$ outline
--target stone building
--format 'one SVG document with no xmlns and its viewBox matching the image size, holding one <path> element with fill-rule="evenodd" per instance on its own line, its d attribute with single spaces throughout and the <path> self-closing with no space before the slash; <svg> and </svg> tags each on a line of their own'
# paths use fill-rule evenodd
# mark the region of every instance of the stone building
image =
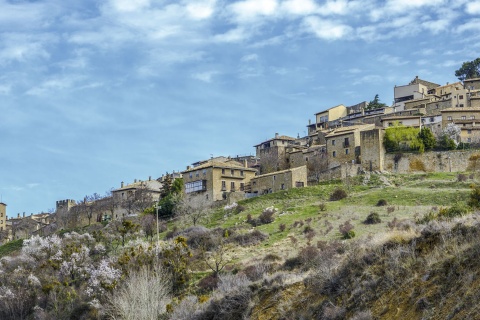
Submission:
<svg viewBox="0 0 480 320">
<path fill-rule="evenodd" d="M 260 164 L 260 170 L 262 174 L 265 173 L 276 171 L 287 168 L 288 166 L 286 159 L 286 150 L 289 146 L 293 146 L 296 139 L 292 137 L 281 135 L 276 133 L 274 138 L 265 141 L 261 143 L 254 146 L 256 149 L 256 156 L 259 160 Z"/>
<path fill-rule="evenodd" d="M 293 168 L 285 170 L 279 171 L 257 176 L 251 179 L 251 191 L 254 195 L 265 194 L 274 192 L 282 190 L 288 190 L 293 188 L 297 188 L 307 186 L 307 166 L 300 166 L 302 167 Z"/>
<path fill-rule="evenodd" d="M 461 130 L 460 137 L 460 142 L 469 143 L 476 145 L 480 145 L 480 108 L 475 108 L 451 108 L 442 110 L 442 127 L 445 128 L 449 123 L 453 123 L 458 126 Z"/>
<path fill-rule="evenodd" d="M 361 160 L 362 168 L 367 171 L 384 171 L 385 154 L 385 150 L 383 142 L 384 136 L 384 128 L 373 128 L 375 129 L 360 131 L 360 144 L 362 148 Z"/>
<path fill-rule="evenodd" d="M 308 128 L 308 135 L 312 134 L 319 130 L 326 129 L 331 126 L 333 126 L 338 119 L 342 118 L 347 116 L 348 112 L 347 107 L 342 104 L 333 107 L 328 109 L 324 111 L 319 112 L 315 114 L 315 123 L 309 123 Z"/>
<path fill-rule="evenodd" d="M 417 115 L 419 116 L 392 116 L 383 118 L 381 121 L 384 128 L 391 127 L 396 125 L 400 125 L 419 128 L 421 125 L 421 116 Z"/>
<path fill-rule="evenodd" d="M 408 85 L 394 86 L 394 105 L 395 111 L 401 111 L 405 109 L 405 103 L 411 100 L 423 98 L 428 94 L 428 92 L 440 86 L 437 84 L 427 81 L 421 79 L 416 76 Z"/>
<path fill-rule="evenodd" d="M 7 218 L 6 209 L 7 205 L 5 203 L 1 202 L 0 203 L 0 231 L 2 231 L 6 230 L 6 222 Z"/>
<path fill-rule="evenodd" d="M 236 193 L 243 198 L 245 192 L 249 187 L 250 180 L 254 177 L 257 171 L 247 166 L 245 162 L 244 164 L 235 161 L 229 160 L 222 162 L 212 160 L 195 167 L 188 166 L 186 170 L 182 172 L 183 176 L 184 188 L 186 194 L 191 196 L 202 197 L 209 201 L 214 201 L 225 200 L 232 193 Z"/>
<path fill-rule="evenodd" d="M 341 165 L 345 163 L 360 163 L 361 149 L 360 132 L 373 129 L 375 126 L 372 124 L 368 124 L 364 125 L 360 125 L 338 128 L 326 135 L 326 151 L 328 155 L 328 168 L 333 168 Z"/>
<path fill-rule="evenodd" d="M 121 181 L 121 187 L 112 191 L 112 196 L 118 205 L 114 212 L 114 218 L 122 217 L 130 214 L 134 214 L 142 211 L 160 200 L 161 191 L 163 187 L 161 182 L 150 177 L 144 181 L 135 179 L 133 183 L 129 184 L 125 184 Z"/>
</svg>

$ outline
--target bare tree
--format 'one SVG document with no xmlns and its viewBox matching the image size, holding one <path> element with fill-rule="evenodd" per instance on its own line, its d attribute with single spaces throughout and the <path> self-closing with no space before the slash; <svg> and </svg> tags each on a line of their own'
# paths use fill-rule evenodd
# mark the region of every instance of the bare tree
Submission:
<svg viewBox="0 0 480 320">
<path fill-rule="evenodd" d="M 210 202 L 205 198 L 201 196 L 186 196 L 179 200 L 175 208 L 175 214 L 181 218 L 190 222 L 195 226 L 200 222 L 204 220 L 208 217 L 211 206 Z"/>
<path fill-rule="evenodd" d="M 115 291 L 111 299 L 110 306 L 108 310 L 109 315 L 113 319 L 148 320 L 155 320 L 160 319 L 161 315 L 166 314 L 166 305 L 170 302 L 171 280 L 167 272 L 159 268 L 151 270 L 152 269 L 144 268 L 137 272 L 132 272 L 120 288 Z"/>
<path fill-rule="evenodd" d="M 211 251 L 202 250 L 202 259 L 213 272 L 216 277 L 224 268 L 228 264 L 229 260 L 227 258 L 227 249 L 226 245 L 221 238 L 219 245 Z"/>
<path fill-rule="evenodd" d="M 103 210 L 109 212 L 112 219 L 114 218 L 114 215 L 116 210 L 121 204 L 120 200 L 115 197 L 113 193 L 113 187 L 111 190 L 107 191 L 104 197 L 102 202 L 103 206 Z"/>
<path fill-rule="evenodd" d="M 103 198 L 97 193 L 93 193 L 95 194 L 85 196 L 83 200 L 77 202 L 79 210 L 87 217 L 89 227 L 91 224 L 91 220 L 96 212 L 99 212 L 101 209 L 101 205 L 99 201 Z"/>
<path fill-rule="evenodd" d="M 326 171 L 328 168 L 328 163 L 327 156 L 325 152 L 317 151 L 316 150 L 313 157 L 309 157 L 307 165 L 308 172 L 308 176 L 314 178 L 314 180 L 318 183 L 320 180 L 322 173 Z"/>
</svg>

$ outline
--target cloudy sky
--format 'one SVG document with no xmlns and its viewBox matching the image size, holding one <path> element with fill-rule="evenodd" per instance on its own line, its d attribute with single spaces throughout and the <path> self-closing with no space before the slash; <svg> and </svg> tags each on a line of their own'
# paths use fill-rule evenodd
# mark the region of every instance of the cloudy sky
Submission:
<svg viewBox="0 0 480 320">
<path fill-rule="evenodd" d="M 275 0 L 226 1 L 222 0 L 161 1 L 151 0 L 0 0 L 0 195 L 10 217 L 20 212 L 35 213 L 55 208 L 55 201 L 68 198 L 78 200 L 93 192 L 101 193 L 135 179 L 156 178 L 167 171 L 182 170 L 190 163 L 212 156 L 254 154 L 254 145 L 278 133 L 293 136 L 305 134 L 308 121 L 315 113 L 338 104 L 350 105 L 371 100 L 378 93 L 382 102 L 392 104 L 394 85 L 406 84 L 416 76 L 441 84 L 455 81 L 454 72 L 462 63 L 478 57 L 480 42 L 480 1 L 418 0 L 365 1 Z"/>
</svg>

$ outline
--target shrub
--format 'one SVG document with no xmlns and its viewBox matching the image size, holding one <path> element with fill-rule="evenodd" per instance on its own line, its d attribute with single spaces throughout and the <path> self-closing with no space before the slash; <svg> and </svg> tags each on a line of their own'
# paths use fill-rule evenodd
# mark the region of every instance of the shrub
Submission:
<svg viewBox="0 0 480 320">
<path fill-rule="evenodd" d="M 319 210 L 321 211 L 325 211 L 327 210 L 327 206 L 325 202 L 321 202 L 319 205 Z"/>
<path fill-rule="evenodd" d="M 273 207 L 269 207 L 265 209 L 262 212 L 259 217 L 259 222 L 260 220 L 261 224 L 268 224 L 274 221 L 275 220 L 274 215 L 275 214 L 277 210 Z"/>
<path fill-rule="evenodd" d="M 279 231 L 281 232 L 285 231 L 286 227 L 286 225 L 282 223 L 282 224 L 279 225 Z"/>
<path fill-rule="evenodd" d="M 322 257 L 320 254 L 320 251 L 316 248 L 312 246 L 308 246 L 304 248 L 299 252 L 298 257 L 300 261 L 300 265 L 301 265 L 307 270 L 318 265 L 319 261 Z"/>
<path fill-rule="evenodd" d="M 393 206 L 389 206 L 391 207 L 387 207 L 387 213 L 389 214 L 394 212 L 395 211 L 395 207 Z"/>
<path fill-rule="evenodd" d="M 212 291 L 217 288 L 218 284 L 218 276 L 213 273 L 212 273 L 199 281 L 197 285 L 203 294 L 204 293 Z"/>
<path fill-rule="evenodd" d="M 310 232 L 314 232 L 314 230 L 311 226 L 307 225 L 307 227 L 306 225 L 303 231 L 304 234 L 306 234 Z"/>
<path fill-rule="evenodd" d="M 367 217 L 364 222 L 366 224 L 376 224 L 381 223 L 381 220 L 378 213 L 374 212 L 371 212 Z"/>
<path fill-rule="evenodd" d="M 425 214 L 424 215 L 422 218 L 416 220 L 416 223 L 419 224 L 425 224 L 433 220 L 436 220 L 438 217 L 438 213 L 432 210 Z"/>
<path fill-rule="evenodd" d="M 463 182 L 467 181 L 468 178 L 467 175 L 463 174 L 458 174 L 457 177 L 457 181 L 459 182 Z"/>
<path fill-rule="evenodd" d="M 385 206 L 387 205 L 387 201 L 385 199 L 381 199 L 377 202 L 376 206 Z"/>
<path fill-rule="evenodd" d="M 459 217 L 465 215 L 468 211 L 468 210 L 465 206 L 456 204 L 458 205 L 451 206 L 450 208 L 441 208 L 439 211 L 438 216 L 442 218 L 450 219 L 455 217 Z"/>
<path fill-rule="evenodd" d="M 255 281 L 260 280 L 263 276 L 268 271 L 268 267 L 264 264 L 263 263 L 259 263 L 254 265 L 248 266 L 243 270 L 243 272 L 250 281 Z"/>
<path fill-rule="evenodd" d="M 480 208 L 480 186 L 478 185 L 473 185 L 472 188 L 470 195 L 469 202 L 468 200 L 468 205 L 473 208 Z"/>
<path fill-rule="evenodd" d="M 268 254 L 262 259 L 265 261 L 276 261 L 281 260 L 281 257 L 277 256 L 279 255 L 273 254 Z"/>
<path fill-rule="evenodd" d="M 243 246 L 246 245 L 254 245 L 259 243 L 267 239 L 268 235 L 259 231 L 260 230 L 255 230 L 253 231 L 245 234 L 241 234 L 230 238 L 234 242 L 238 244 Z"/>
<path fill-rule="evenodd" d="M 284 269 L 290 271 L 301 266 L 302 264 L 302 262 L 300 258 L 298 257 L 291 257 L 293 258 L 289 258 L 284 262 L 283 267 Z"/>
<path fill-rule="evenodd" d="M 330 196 L 330 201 L 337 201 L 343 199 L 347 197 L 347 193 L 344 189 L 340 188 L 336 188 Z"/>
<path fill-rule="evenodd" d="M 339 230 L 341 234 L 343 239 L 351 239 L 355 237 L 355 233 L 353 230 L 354 226 L 351 224 L 349 220 L 347 220 L 343 225 L 342 223 L 339 227 Z"/>
</svg>

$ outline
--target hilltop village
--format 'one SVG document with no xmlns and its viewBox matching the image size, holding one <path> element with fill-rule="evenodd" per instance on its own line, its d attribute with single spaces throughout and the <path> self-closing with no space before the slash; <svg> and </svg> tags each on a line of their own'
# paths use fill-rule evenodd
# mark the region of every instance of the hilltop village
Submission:
<svg viewBox="0 0 480 320">
<path fill-rule="evenodd" d="M 157 179 L 136 180 L 128 184 L 121 182 L 118 187 L 104 196 L 94 194 L 79 201 L 68 199 L 56 201 L 55 212 L 28 215 L 18 213 L 13 217 L 7 218 L 6 203 L 0 203 L 0 242 L 37 235 L 49 234 L 55 230 L 94 220 L 101 222 L 133 215 L 150 210 L 165 210 L 165 206 L 151 207 L 168 194 L 175 182 L 184 195 L 184 200 L 194 208 L 214 204 L 227 205 L 242 199 L 283 190 L 302 187 L 331 179 L 343 179 L 360 174 L 392 172 L 401 173 L 424 171 L 454 172 L 463 171 L 473 165 L 472 150 L 480 145 L 480 126 L 476 120 L 480 118 L 480 78 L 468 79 L 461 82 L 448 83 L 441 85 L 415 77 L 409 84 L 394 87 L 394 105 L 388 106 L 378 102 L 378 96 L 371 102 L 364 101 L 350 106 L 340 104 L 315 114 L 315 121 L 307 123 L 308 135 L 292 137 L 276 133 L 272 138 L 255 145 L 255 156 L 217 157 L 196 162 L 182 171 L 168 173 Z M 427 127 L 438 143 L 432 148 L 413 148 L 408 141 L 399 141 L 399 147 L 392 151 L 385 147 L 385 136 L 390 128 L 412 128 L 416 134 Z M 451 141 L 450 145 L 440 145 L 447 137 Z"/>
</svg>

